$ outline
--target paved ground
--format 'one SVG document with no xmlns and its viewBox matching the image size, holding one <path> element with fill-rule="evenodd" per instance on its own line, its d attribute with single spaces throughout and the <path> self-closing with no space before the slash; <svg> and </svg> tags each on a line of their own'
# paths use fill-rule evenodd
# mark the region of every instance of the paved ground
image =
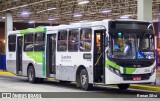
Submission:
<svg viewBox="0 0 160 101">
<path fill-rule="evenodd" d="M 160 86 L 160 67 L 158 67 L 156 80 L 156 85 Z"/>
<path fill-rule="evenodd" d="M 88 101 L 118 101 L 129 101 L 127 100 L 134 101 L 153 101 L 160 100 L 157 98 L 142 98 L 136 99 L 138 93 L 139 94 L 153 94 L 156 92 L 137 90 L 132 89 L 121 91 L 114 87 L 93 87 L 95 88 L 91 91 L 83 91 L 78 88 L 77 88 L 75 84 L 62 84 L 58 82 L 46 81 L 44 83 L 36 84 L 32 84 L 28 82 L 26 78 L 22 77 L 18 77 L 14 76 L 15 77 L 6 76 L 2 76 L 1 74 L 0 79 L 0 92 L 46 92 L 45 94 L 52 94 L 47 92 L 71 92 L 69 93 L 59 93 L 57 94 L 62 94 L 65 96 L 75 97 L 76 96 L 81 97 L 85 97 L 89 96 L 91 98 L 87 98 L 77 99 L 76 97 L 76 101 L 78 100 L 79 101 L 83 100 Z M 65 98 L 61 99 L 59 98 L 54 101 L 61 101 L 63 100 L 68 101 L 75 101 L 75 99 Z M 24 99 L 4 99 L 0 98 L 0 100 L 5 101 L 5 100 L 10 101 L 8 100 L 17 101 L 24 101 Z M 25 101 L 30 100 L 38 101 L 38 100 L 42 101 L 43 100 L 51 100 L 53 101 L 52 99 L 25 99 Z M 62 97 L 64 96 L 56 95 Z M 107 96 L 108 98 L 103 98 Z M 128 99 L 128 98 L 132 98 L 133 99 Z M 80 95 L 75 95 L 78 94 Z M 126 99 L 123 99 L 124 98 Z"/>
</svg>

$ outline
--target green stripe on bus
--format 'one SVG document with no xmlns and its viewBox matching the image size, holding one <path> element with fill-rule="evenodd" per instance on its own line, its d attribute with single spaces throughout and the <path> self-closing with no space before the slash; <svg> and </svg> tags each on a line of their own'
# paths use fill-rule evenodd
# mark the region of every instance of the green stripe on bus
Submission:
<svg viewBox="0 0 160 101">
<path fill-rule="evenodd" d="M 111 66 L 111 68 L 116 68 L 114 69 L 120 70 L 120 66 L 113 62 L 109 60 L 106 60 L 106 67 Z M 136 68 L 126 67 L 127 68 L 123 67 L 122 66 L 123 70 L 123 74 L 133 74 L 135 72 Z"/>
<path fill-rule="evenodd" d="M 113 68 L 120 70 L 120 66 L 113 62 L 109 60 L 106 60 L 106 68 L 108 65 L 111 66 Z"/>
<path fill-rule="evenodd" d="M 46 30 L 46 28 L 28 28 L 30 29 L 20 30 L 21 35 L 23 35 L 27 33 L 31 33 L 40 32 L 45 32 Z"/>
<path fill-rule="evenodd" d="M 42 58 L 43 52 L 26 52 L 26 53 L 28 57 L 33 59 L 36 63 L 42 63 Z"/>
<path fill-rule="evenodd" d="M 45 32 L 45 28 L 37 28 L 36 27 L 35 32 Z"/>
<path fill-rule="evenodd" d="M 124 68 L 124 74 L 133 74 L 135 72 L 136 68 L 132 68 L 126 67 L 128 68 Z"/>
<path fill-rule="evenodd" d="M 45 62 L 45 58 L 44 54 L 45 56 L 44 52 L 26 52 L 26 53 L 29 58 L 33 59 L 35 63 L 41 63 L 42 65 L 42 72 L 45 77 L 46 74 L 46 68 L 45 64 L 46 66 Z"/>
</svg>

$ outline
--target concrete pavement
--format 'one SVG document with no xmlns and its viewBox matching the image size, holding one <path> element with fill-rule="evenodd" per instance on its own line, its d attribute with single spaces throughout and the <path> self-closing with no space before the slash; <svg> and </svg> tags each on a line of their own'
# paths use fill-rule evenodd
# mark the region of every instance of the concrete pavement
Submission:
<svg viewBox="0 0 160 101">
<path fill-rule="evenodd" d="M 153 91 L 160 92 L 160 73 L 158 70 L 157 74 L 156 83 L 152 84 L 142 84 L 144 85 L 140 84 L 132 84 L 131 83 L 130 88 L 144 90 Z M 10 76 L 12 77 L 17 76 L 9 72 L 4 71 L 0 71 L 0 75 L 3 76 Z M 50 78 L 46 80 L 51 81 L 52 81 L 52 78 Z M 20 76 L 20 78 L 21 78 L 21 77 Z"/>
</svg>

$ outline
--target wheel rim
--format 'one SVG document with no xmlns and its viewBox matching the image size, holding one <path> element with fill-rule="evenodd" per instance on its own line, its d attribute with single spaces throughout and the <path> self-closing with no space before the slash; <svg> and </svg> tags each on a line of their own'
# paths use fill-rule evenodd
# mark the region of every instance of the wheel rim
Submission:
<svg viewBox="0 0 160 101">
<path fill-rule="evenodd" d="M 33 71 L 34 70 L 30 69 L 29 76 L 29 80 L 32 81 L 33 77 Z"/>
<path fill-rule="evenodd" d="M 81 83 L 84 87 L 87 82 L 87 76 L 86 75 L 82 75 L 81 78 Z"/>
</svg>

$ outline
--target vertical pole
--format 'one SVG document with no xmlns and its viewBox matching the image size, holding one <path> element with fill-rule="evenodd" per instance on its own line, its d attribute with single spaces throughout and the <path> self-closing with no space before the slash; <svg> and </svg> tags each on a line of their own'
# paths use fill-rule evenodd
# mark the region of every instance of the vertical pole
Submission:
<svg viewBox="0 0 160 101">
<path fill-rule="evenodd" d="M 137 0 L 138 5 L 137 8 L 138 12 L 137 10 L 137 16 L 138 20 L 143 20 L 152 21 L 152 0 Z"/>
<path fill-rule="evenodd" d="M 159 10 L 158 17 L 158 38 L 157 38 L 158 40 L 157 45 L 158 43 L 157 48 L 159 48 L 160 46 L 160 12 Z"/>
<path fill-rule="evenodd" d="M 7 11 L 5 14 L 5 41 L 7 41 L 7 39 L 8 31 L 12 31 L 13 29 L 13 21 L 12 12 L 11 11 Z M 5 54 L 6 52 L 6 43 L 8 42 L 5 42 Z"/>
<path fill-rule="evenodd" d="M 34 24 L 34 28 L 36 28 L 35 22 L 32 24 Z"/>
<path fill-rule="evenodd" d="M 50 26 L 52 26 L 52 22 L 50 22 Z"/>
</svg>

